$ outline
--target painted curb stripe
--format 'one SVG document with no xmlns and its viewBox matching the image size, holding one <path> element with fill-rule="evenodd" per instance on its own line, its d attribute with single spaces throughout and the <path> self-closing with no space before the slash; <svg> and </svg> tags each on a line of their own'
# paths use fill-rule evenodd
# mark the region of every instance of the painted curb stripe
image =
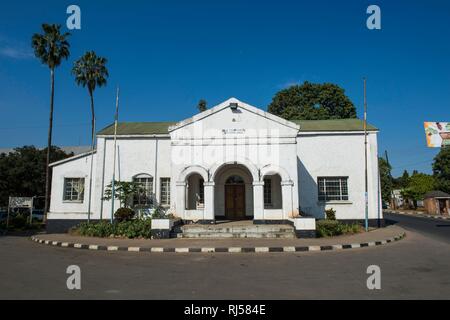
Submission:
<svg viewBox="0 0 450 320">
<path fill-rule="evenodd" d="M 312 246 L 296 246 L 274 247 L 200 247 L 202 248 L 196 247 L 193 248 L 185 247 L 176 248 L 172 247 L 167 248 L 161 247 L 133 247 L 113 246 L 99 245 L 93 244 L 89 245 L 85 244 L 64 242 L 41 239 L 37 237 L 33 236 L 30 239 L 35 242 L 52 246 L 58 246 L 67 248 L 71 248 L 95 250 L 114 251 L 144 252 L 161 253 L 216 253 L 254 253 L 283 252 L 296 252 L 319 251 L 327 251 L 347 249 L 369 247 L 383 245 L 403 239 L 407 233 L 403 233 L 384 240 L 361 243 Z"/>
</svg>

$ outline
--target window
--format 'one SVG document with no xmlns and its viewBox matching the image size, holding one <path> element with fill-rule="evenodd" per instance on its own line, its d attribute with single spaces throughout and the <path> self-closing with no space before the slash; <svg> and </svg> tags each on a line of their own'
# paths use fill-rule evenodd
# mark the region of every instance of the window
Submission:
<svg viewBox="0 0 450 320">
<path fill-rule="evenodd" d="M 243 178 L 239 176 L 235 175 L 233 175 L 228 178 L 227 179 L 225 183 L 226 184 L 243 184 L 244 182 Z"/>
<path fill-rule="evenodd" d="M 152 177 L 148 175 L 142 175 L 134 178 L 133 181 L 137 183 L 139 185 L 139 189 L 137 193 L 137 194 L 134 195 L 133 200 L 133 205 L 136 206 L 148 206 L 153 204 L 153 177 Z"/>
<path fill-rule="evenodd" d="M 84 196 L 84 178 L 64 178 L 64 195 L 63 200 L 66 201 L 70 201 L 83 202 Z"/>
<path fill-rule="evenodd" d="M 160 204 L 163 205 L 170 205 L 170 178 L 161 178 L 160 181 Z"/>
<path fill-rule="evenodd" d="M 264 205 L 267 206 L 271 206 L 272 204 L 272 179 L 268 178 L 264 178 Z"/>
<path fill-rule="evenodd" d="M 347 200 L 348 200 L 348 188 L 347 183 L 348 177 L 318 177 L 318 193 L 319 201 Z"/>
</svg>

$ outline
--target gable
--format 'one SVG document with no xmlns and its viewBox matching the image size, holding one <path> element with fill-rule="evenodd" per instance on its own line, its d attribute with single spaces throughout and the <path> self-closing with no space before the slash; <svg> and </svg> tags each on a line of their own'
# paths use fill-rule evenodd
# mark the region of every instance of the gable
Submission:
<svg viewBox="0 0 450 320">
<path fill-rule="evenodd" d="M 296 124 L 252 106 L 233 98 L 231 98 L 212 108 L 180 122 L 173 126 L 169 127 L 169 133 L 174 137 L 187 134 L 191 137 L 201 135 L 204 137 L 208 135 L 208 132 L 215 132 L 214 136 L 221 133 L 224 135 L 238 135 L 243 136 L 256 134 L 259 135 L 271 135 L 272 132 L 284 136 L 296 136 L 300 127 Z"/>
</svg>

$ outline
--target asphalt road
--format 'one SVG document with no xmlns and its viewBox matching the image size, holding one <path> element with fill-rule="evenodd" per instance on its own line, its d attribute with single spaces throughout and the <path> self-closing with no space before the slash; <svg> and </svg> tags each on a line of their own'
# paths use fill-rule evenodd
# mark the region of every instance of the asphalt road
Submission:
<svg viewBox="0 0 450 320">
<path fill-rule="evenodd" d="M 450 244 L 450 220 L 446 220 L 434 219 L 419 217 L 409 216 L 397 214 L 385 214 L 384 217 L 396 223 L 407 230 L 411 230 L 417 232 L 430 238 Z"/>
<path fill-rule="evenodd" d="M 47 246 L 30 241 L 27 237 L 0 237 L 0 299 L 221 299 L 438 299 L 450 299 L 450 250 L 448 234 L 450 227 L 440 227 L 435 224 L 450 224 L 442 221 L 434 223 L 423 219 L 389 216 L 407 229 L 406 239 L 385 246 L 373 247 L 334 252 L 247 254 L 163 254 L 93 251 Z M 68 290 L 66 286 L 66 268 L 70 265 L 78 265 L 81 269 L 81 290 Z M 366 270 L 369 265 L 378 265 L 381 269 L 381 290 L 369 290 L 366 285 L 367 275 Z"/>
</svg>

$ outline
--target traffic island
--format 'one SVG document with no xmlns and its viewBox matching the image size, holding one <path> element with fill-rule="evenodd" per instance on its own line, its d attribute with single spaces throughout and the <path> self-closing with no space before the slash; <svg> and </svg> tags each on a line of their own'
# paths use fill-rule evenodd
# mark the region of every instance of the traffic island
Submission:
<svg viewBox="0 0 450 320">
<path fill-rule="evenodd" d="M 32 236 L 31 240 L 38 243 L 58 247 L 94 250 L 140 252 L 163 253 L 258 253 L 281 252 L 309 252 L 334 251 L 377 246 L 385 245 L 403 239 L 406 235 L 405 230 L 394 225 L 388 227 L 374 230 L 369 232 L 352 235 L 313 239 L 227 239 L 132 239 L 100 238 L 76 236 L 65 234 L 41 234 Z"/>
</svg>

